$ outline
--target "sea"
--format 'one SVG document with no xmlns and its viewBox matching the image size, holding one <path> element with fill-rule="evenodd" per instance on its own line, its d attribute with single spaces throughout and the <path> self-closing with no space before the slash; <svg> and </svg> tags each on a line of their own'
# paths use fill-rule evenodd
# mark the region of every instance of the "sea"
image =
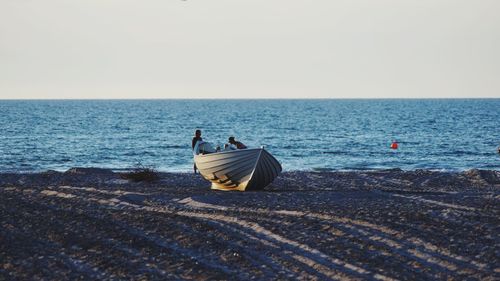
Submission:
<svg viewBox="0 0 500 281">
<path fill-rule="evenodd" d="M 473 169 L 500 170 L 500 99 L 359 99 L 251 100 L 4 100 L 0 101 L 0 172 L 36 172 L 50 170 L 64 171 L 72 167 L 96 167 L 123 170 L 147 167 L 166 172 L 191 172 L 193 167 L 191 140 L 196 129 L 201 129 L 203 139 L 215 145 L 224 145 L 230 135 L 250 147 L 263 147 L 278 159 L 285 171 L 340 171 L 394 169 L 410 170 L 423 169 L 454 171 Z M 397 149 L 389 148 L 394 140 L 399 144 Z"/>
</svg>

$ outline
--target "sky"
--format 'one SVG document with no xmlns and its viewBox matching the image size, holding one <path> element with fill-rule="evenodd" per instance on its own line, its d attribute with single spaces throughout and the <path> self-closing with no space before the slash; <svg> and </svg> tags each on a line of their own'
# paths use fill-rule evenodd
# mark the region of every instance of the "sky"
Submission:
<svg viewBox="0 0 500 281">
<path fill-rule="evenodd" d="M 480 97 L 500 99 L 500 0 L 342 0 L 135 0 L 0 0 L 0 99 L 182 98 L 469 98 Z"/>
</svg>

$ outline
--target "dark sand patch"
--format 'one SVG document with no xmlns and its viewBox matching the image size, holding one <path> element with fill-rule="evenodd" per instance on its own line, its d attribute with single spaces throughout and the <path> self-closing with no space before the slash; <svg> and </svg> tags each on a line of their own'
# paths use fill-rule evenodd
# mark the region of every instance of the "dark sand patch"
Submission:
<svg viewBox="0 0 500 281">
<path fill-rule="evenodd" d="M 500 276 L 499 252 L 500 248 L 500 172 L 475 170 L 459 173 L 438 172 L 422 170 L 407 172 L 397 170 L 366 172 L 286 172 L 264 191 L 247 193 L 211 191 L 208 183 L 196 175 L 163 173 L 156 183 L 135 183 L 123 181 L 118 174 L 102 169 L 73 169 L 65 173 L 52 172 L 37 174 L 0 174 L 0 279 L 173 279 L 219 280 L 286 279 L 320 280 L 327 279 L 469 279 L 498 280 Z"/>
</svg>

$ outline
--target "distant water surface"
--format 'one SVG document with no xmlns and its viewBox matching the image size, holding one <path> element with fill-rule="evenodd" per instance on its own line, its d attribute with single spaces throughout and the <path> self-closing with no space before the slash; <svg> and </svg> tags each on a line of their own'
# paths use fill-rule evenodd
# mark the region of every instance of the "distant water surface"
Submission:
<svg viewBox="0 0 500 281">
<path fill-rule="evenodd" d="M 265 146 L 282 164 L 285 170 L 355 170 L 400 168 L 405 170 L 424 169 L 461 170 L 473 168 L 500 170 L 500 155 L 495 151 L 500 144 L 500 99 L 425 100 L 98 100 L 0 101 L 0 171 L 20 171 L 63 170 L 77 166 L 105 167 L 119 170 L 134 167 L 139 163 L 164 171 L 192 171 L 191 139 L 196 128 L 202 129 L 204 140 L 223 145 L 231 135 L 252 147 Z M 393 138 L 399 142 L 399 150 L 388 149 Z"/>
</svg>

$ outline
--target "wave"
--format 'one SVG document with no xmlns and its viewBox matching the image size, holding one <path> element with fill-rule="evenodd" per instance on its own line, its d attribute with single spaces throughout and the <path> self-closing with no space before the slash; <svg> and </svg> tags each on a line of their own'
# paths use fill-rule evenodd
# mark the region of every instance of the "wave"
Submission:
<svg viewBox="0 0 500 281">
<path fill-rule="evenodd" d="M 335 171 L 335 170 L 331 168 L 319 167 L 313 167 L 311 170 L 315 172 L 328 172 Z"/>
<path fill-rule="evenodd" d="M 347 154 L 346 151 L 323 151 L 322 154 L 326 154 L 339 155 L 343 155 Z"/>
<path fill-rule="evenodd" d="M 162 145 L 153 147 L 151 148 L 158 149 L 187 149 L 191 148 L 187 145 Z"/>
</svg>

